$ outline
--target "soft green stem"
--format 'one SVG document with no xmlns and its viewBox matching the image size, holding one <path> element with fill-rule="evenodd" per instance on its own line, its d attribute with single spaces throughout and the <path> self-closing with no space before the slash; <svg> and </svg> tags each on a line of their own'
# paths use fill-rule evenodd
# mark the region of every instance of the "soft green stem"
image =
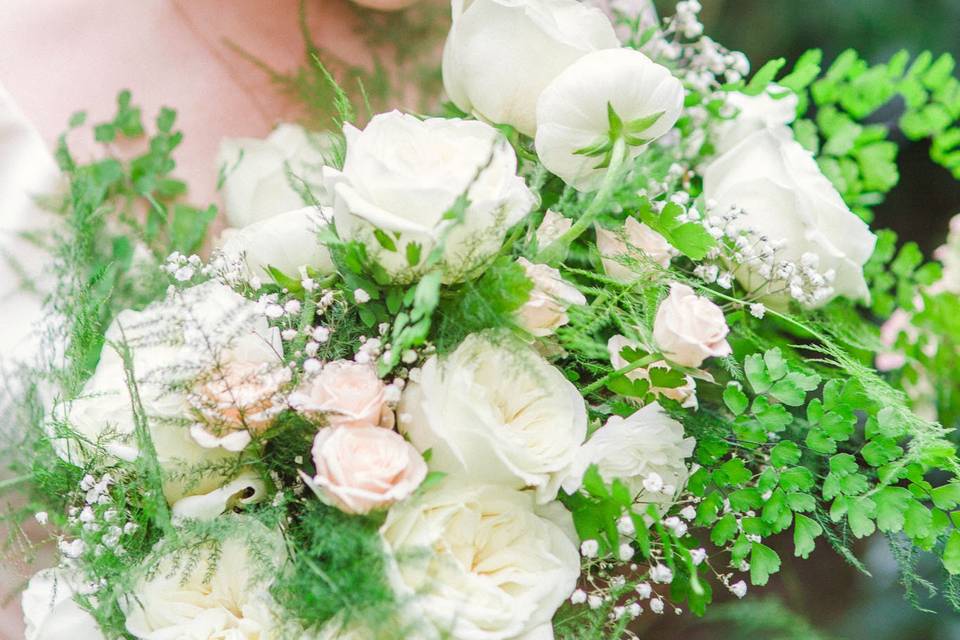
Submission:
<svg viewBox="0 0 960 640">
<path fill-rule="evenodd" d="M 555 265 L 563 260 L 570 245 L 591 226 L 596 218 L 602 211 L 619 182 L 619 179 L 627 159 L 627 143 L 621 136 L 614 144 L 611 154 L 610 162 L 599 189 L 588 207 L 570 229 L 541 250 L 535 258 L 535 262 Z"/>
</svg>

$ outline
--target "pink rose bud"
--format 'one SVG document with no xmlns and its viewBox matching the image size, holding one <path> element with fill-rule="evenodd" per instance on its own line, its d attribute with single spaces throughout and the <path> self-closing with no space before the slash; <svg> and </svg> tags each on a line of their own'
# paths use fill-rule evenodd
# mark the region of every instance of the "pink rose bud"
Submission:
<svg viewBox="0 0 960 640">
<path fill-rule="evenodd" d="M 706 298 L 695 294 L 689 286 L 678 283 L 673 283 L 668 297 L 662 301 L 657 311 L 654 322 L 653 337 L 657 346 L 668 359 L 677 364 L 688 367 L 699 367 L 706 358 L 726 356 L 733 352 L 726 338 L 729 331 L 722 309 Z"/>
</svg>

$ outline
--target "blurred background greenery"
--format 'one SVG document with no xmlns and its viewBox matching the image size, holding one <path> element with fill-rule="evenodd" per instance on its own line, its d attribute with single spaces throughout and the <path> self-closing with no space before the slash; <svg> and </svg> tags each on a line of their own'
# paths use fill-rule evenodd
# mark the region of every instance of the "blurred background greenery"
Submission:
<svg viewBox="0 0 960 640">
<path fill-rule="evenodd" d="M 920 605 L 937 613 L 924 613 L 908 604 L 888 542 L 880 536 L 854 545 L 873 577 L 861 575 L 819 541 L 817 551 L 808 562 L 794 559 L 789 541 L 778 546 L 785 567 L 767 588 L 751 593 L 744 601 L 713 607 L 706 624 L 687 615 L 658 618 L 648 613 L 641 637 L 662 639 L 711 640 L 750 636 L 759 640 L 835 638 L 854 640 L 960 640 L 960 618 L 941 596 L 928 600 L 920 587 L 918 595 Z M 927 48 L 935 54 L 950 52 L 960 60 L 960 0 L 701 0 L 706 33 L 725 46 L 746 53 L 756 69 L 768 59 L 784 56 L 793 61 L 808 48 L 822 48 L 827 64 L 846 48 L 855 48 L 872 63 L 884 61 L 903 48 L 915 54 Z M 896 139 L 903 144 L 900 157 L 901 182 L 878 210 L 875 226 L 895 229 L 903 240 L 915 240 L 928 254 L 944 241 L 950 217 L 960 212 L 960 184 L 928 158 L 928 143 L 907 143 L 899 134 Z M 672 15 L 675 2 L 656 0 L 662 16 Z M 893 124 L 901 111 L 895 109 L 881 116 Z M 717 601 L 730 602 L 730 594 L 714 594 Z"/>
</svg>

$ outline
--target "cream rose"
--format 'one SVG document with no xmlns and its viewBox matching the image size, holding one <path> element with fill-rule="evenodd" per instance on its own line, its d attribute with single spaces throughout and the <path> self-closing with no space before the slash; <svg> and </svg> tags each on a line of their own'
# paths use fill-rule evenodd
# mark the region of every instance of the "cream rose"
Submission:
<svg viewBox="0 0 960 640">
<path fill-rule="evenodd" d="M 572 227 L 573 221 L 556 212 L 547 209 L 542 220 L 535 233 L 538 247 L 542 249 L 547 246 L 560 237 Z"/>
<path fill-rule="evenodd" d="M 208 376 L 214 362 L 254 361 L 279 363 L 279 337 L 258 312 L 256 306 L 223 285 L 211 282 L 178 292 L 140 311 L 121 312 L 106 333 L 107 341 L 96 370 L 78 398 L 57 406 L 53 414 L 79 437 L 57 437 L 54 444 L 65 460 L 81 466 L 95 446 L 113 455 L 130 461 L 139 455 L 136 443 L 136 429 L 123 360 L 110 343 L 125 344 L 129 347 L 140 402 L 160 465 L 166 474 L 163 491 L 171 503 L 189 495 L 207 494 L 230 480 L 219 471 L 197 470 L 205 466 L 218 469 L 235 454 L 220 447 L 207 448 L 198 444 L 185 424 L 194 419 L 194 408 L 189 390 L 196 380 Z"/>
<path fill-rule="evenodd" d="M 454 0 L 453 5 L 453 23 L 444 49 L 442 70 L 445 89 L 452 101 L 462 110 L 489 122 L 511 125 L 526 135 L 533 136 L 537 128 L 536 103 L 541 92 L 561 71 L 588 52 L 619 47 L 619 42 L 609 19 L 599 10 L 574 0 Z"/>
<path fill-rule="evenodd" d="M 653 338 L 656 345 L 669 360 L 682 366 L 695 368 L 700 366 L 706 358 L 726 356 L 733 352 L 726 339 L 729 329 L 722 310 L 707 298 L 696 295 L 692 288 L 680 283 L 672 283 L 668 297 L 661 302 L 654 319 Z"/>
<path fill-rule="evenodd" d="M 726 152 L 738 144 L 749 135 L 757 131 L 779 129 L 793 122 L 796 117 L 798 102 L 796 94 L 789 90 L 774 84 L 769 86 L 766 91 L 756 96 L 751 96 L 738 92 L 733 92 L 726 94 L 727 105 L 737 110 L 734 119 L 723 121 L 719 124 L 715 133 L 715 147 L 718 154 Z"/>
<path fill-rule="evenodd" d="M 630 216 L 625 222 L 623 230 L 623 237 L 612 231 L 596 227 L 597 247 L 600 254 L 605 273 L 612 278 L 625 283 L 633 282 L 640 275 L 638 271 L 620 262 L 618 258 L 622 256 L 632 256 L 633 251 L 639 252 L 647 259 L 663 267 L 668 267 L 675 251 L 664 237 L 645 224 Z"/>
<path fill-rule="evenodd" d="M 557 503 L 537 508 L 533 495 L 499 486 L 454 481 L 451 477 L 422 495 L 393 507 L 380 533 L 398 561 L 395 580 L 400 596 L 410 596 L 411 605 L 421 609 L 421 617 L 437 630 L 423 636 L 432 639 L 451 637 L 461 640 L 537 640 L 553 638 L 551 620 L 558 607 L 574 589 L 581 569 L 570 515 Z"/>
<path fill-rule="evenodd" d="M 42 570 L 32 577 L 22 595 L 21 602 L 25 626 L 25 640 L 62 640 L 67 637 L 76 640 L 106 640 L 93 616 L 82 608 L 72 597 L 83 587 L 81 579 L 75 572 L 66 569 L 58 568 Z"/>
<path fill-rule="evenodd" d="M 392 428 L 394 421 L 393 413 L 386 401 L 386 387 L 378 377 L 373 365 L 344 361 L 336 361 L 324 365 L 319 374 L 305 381 L 297 391 L 290 396 L 290 405 L 299 412 L 324 417 L 328 425 L 357 427 L 378 425 Z"/>
<path fill-rule="evenodd" d="M 681 403 L 683 407 L 696 409 L 698 405 L 695 381 L 691 376 L 686 375 L 682 386 L 671 388 L 657 387 L 651 386 L 650 391 L 658 396 L 663 396 Z M 622 354 L 623 348 L 637 348 L 639 344 L 621 335 L 615 335 L 609 339 L 607 347 L 613 369 L 617 370 L 626 367 L 629 363 Z M 646 367 L 640 367 L 627 373 L 626 378 L 633 380 L 645 380 L 650 383 L 650 370 L 657 368 L 670 368 L 663 360 L 652 363 Z"/>
<path fill-rule="evenodd" d="M 368 252 L 396 282 L 409 283 L 421 276 L 425 261 L 438 242 L 444 241 L 444 250 L 441 262 L 445 282 L 455 282 L 471 277 L 500 248 L 507 229 L 522 219 L 533 208 L 534 196 L 517 173 L 516 157 L 511 147 L 493 127 L 477 121 L 437 118 L 422 120 L 396 111 L 375 116 L 362 132 L 348 124 L 343 127 L 347 142 L 346 156 L 342 172 L 328 167 L 324 172 L 325 183 L 332 194 L 335 226 L 341 240 L 364 242 Z M 470 200 L 460 223 L 443 218 L 463 194 Z"/>
<path fill-rule="evenodd" d="M 693 453 L 696 441 L 692 438 L 685 438 L 682 425 L 668 416 L 656 402 L 644 407 L 627 418 L 612 415 L 603 427 L 597 430 L 580 450 L 573 472 L 563 483 L 564 490 L 573 494 L 581 485 L 583 476 L 589 466 L 596 464 L 601 477 L 607 482 L 619 479 L 627 484 L 637 502 L 657 504 L 664 510 L 671 504 L 676 494 L 682 490 L 689 473 L 686 461 Z M 660 488 L 656 492 L 650 488 Z"/>
<path fill-rule="evenodd" d="M 584 155 L 578 151 L 611 139 L 609 108 L 613 109 L 623 122 L 625 131 L 619 135 L 629 135 L 626 154 L 628 159 L 636 158 L 645 150 L 646 144 L 671 130 L 681 113 L 685 96 L 683 85 L 667 68 L 652 61 L 643 54 L 633 49 L 609 49 L 588 54 L 569 66 L 544 89 L 537 102 L 537 129 L 535 143 L 537 153 L 544 166 L 574 188 L 583 191 L 596 189 L 608 169 L 601 167 L 603 157 Z M 657 119 L 641 130 L 630 132 L 629 123 L 653 117 Z"/>
<path fill-rule="evenodd" d="M 325 501 L 350 514 L 364 514 L 387 507 L 410 496 L 426 477 L 427 466 L 419 452 L 393 430 L 374 426 L 340 427 L 322 428 L 316 435 L 312 451 L 316 472 L 313 478 L 303 477 L 310 487 Z"/>
<path fill-rule="evenodd" d="M 532 263 L 522 257 L 517 260 L 524 267 L 527 277 L 533 282 L 533 288 L 527 301 L 517 312 L 518 323 L 533 335 L 540 337 L 552 335 L 558 327 L 568 324 L 569 320 L 566 312 L 569 306 L 586 304 L 586 297 L 577 289 L 563 280 L 558 270 L 547 265 Z"/>
<path fill-rule="evenodd" d="M 500 484 L 516 488 L 533 487 L 540 502 L 547 502 L 555 497 L 559 483 L 566 473 L 586 435 L 587 422 L 584 402 L 577 389 L 556 369 L 530 348 L 501 337 L 470 335 L 451 355 L 441 359 L 433 356 L 421 369 L 418 380 L 407 385 L 398 408 L 400 429 L 421 452 L 431 449 L 430 468 L 468 477 L 474 481 Z"/>
<path fill-rule="evenodd" d="M 866 300 L 870 294 L 863 275 L 863 266 L 873 251 L 877 239 L 862 220 L 852 213 L 831 183 L 821 172 L 813 156 L 794 140 L 788 127 L 757 130 L 711 163 L 704 173 L 704 195 L 722 211 L 734 205 L 746 213 L 735 221 L 733 229 L 749 229 L 772 242 L 784 242 L 776 258 L 799 263 L 806 253 L 818 258 L 818 271 L 833 283 L 818 299 L 809 301 L 811 305 L 822 304 L 837 295 Z M 772 294 L 785 286 L 760 273 L 761 260 L 739 265 L 735 273 L 739 281 L 749 290 L 762 289 Z"/>
<path fill-rule="evenodd" d="M 299 125 L 281 124 L 265 139 L 246 138 L 226 139 L 222 141 L 217 160 L 217 165 L 223 177 L 223 194 L 227 221 L 231 227 L 243 228 L 285 212 L 301 209 L 312 202 L 305 202 L 302 194 L 308 189 L 319 199 L 323 197 L 320 173 L 330 154 L 332 137 L 325 135 L 309 133 Z"/>
<path fill-rule="evenodd" d="M 200 640 L 263 640 L 276 637 L 279 624 L 274 615 L 279 606 L 269 594 L 270 577 L 276 575 L 283 557 L 283 539 L 252 518 L 244 518 L 244 540 L 237 534 L 220 543 L 216 555 L 212 546 L 203 548 L 198 558 L 178 564 L 172 554 L 151 557 L 141 568 L 142 577 L 135 586 L 125 605 L 127 631 L 141 640 L 161 640 L 185 638 Z M 257 554 L 252 554 L 248 545 L 257 543 Z"/>
</svg>

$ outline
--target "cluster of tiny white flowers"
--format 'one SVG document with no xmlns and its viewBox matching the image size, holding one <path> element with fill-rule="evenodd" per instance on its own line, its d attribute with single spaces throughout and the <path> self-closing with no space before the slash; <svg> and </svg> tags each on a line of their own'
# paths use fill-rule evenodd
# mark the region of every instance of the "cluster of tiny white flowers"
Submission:
<svg viewBox="0 0 960 640">
<path fill-rule="evenodd" d="M 174 252 L 167 257 L 162 269 L 172 276 L 174 280 L 180 283 L 190 282 L 199 273 L 204 273 L 204 266 L 199 256 L 195 255 L 186 256 L 179 252 Z"/>
<path fill-rule="evenodd" d="M 83 506 L 74 506 L 69 508 L 67 514 L 67 523 L 69 527 L 79 530 L 79 536 L 71 540 L 61 538 L 58 543 L 58 548 L 65 561 L 77 560 L 85 553 L 91 550 L 96 557 L 108 552 L 121 556 L 126 552 L 121 543 L 123 537 L 134 533 L 140 527 L 134 522 L 128 521 L 126 513 L 119 512 L 113 505 L 113 500 L 108 490 L 114 483 L 114 479 L 108 472 L 98 478 L 86 473 L 79 483 L 79 488 L 83 496 Z M 40 512 L 34 516 L 39 523 L 44 524 L 48 521 L 48 513 Z"/>
</svg>

